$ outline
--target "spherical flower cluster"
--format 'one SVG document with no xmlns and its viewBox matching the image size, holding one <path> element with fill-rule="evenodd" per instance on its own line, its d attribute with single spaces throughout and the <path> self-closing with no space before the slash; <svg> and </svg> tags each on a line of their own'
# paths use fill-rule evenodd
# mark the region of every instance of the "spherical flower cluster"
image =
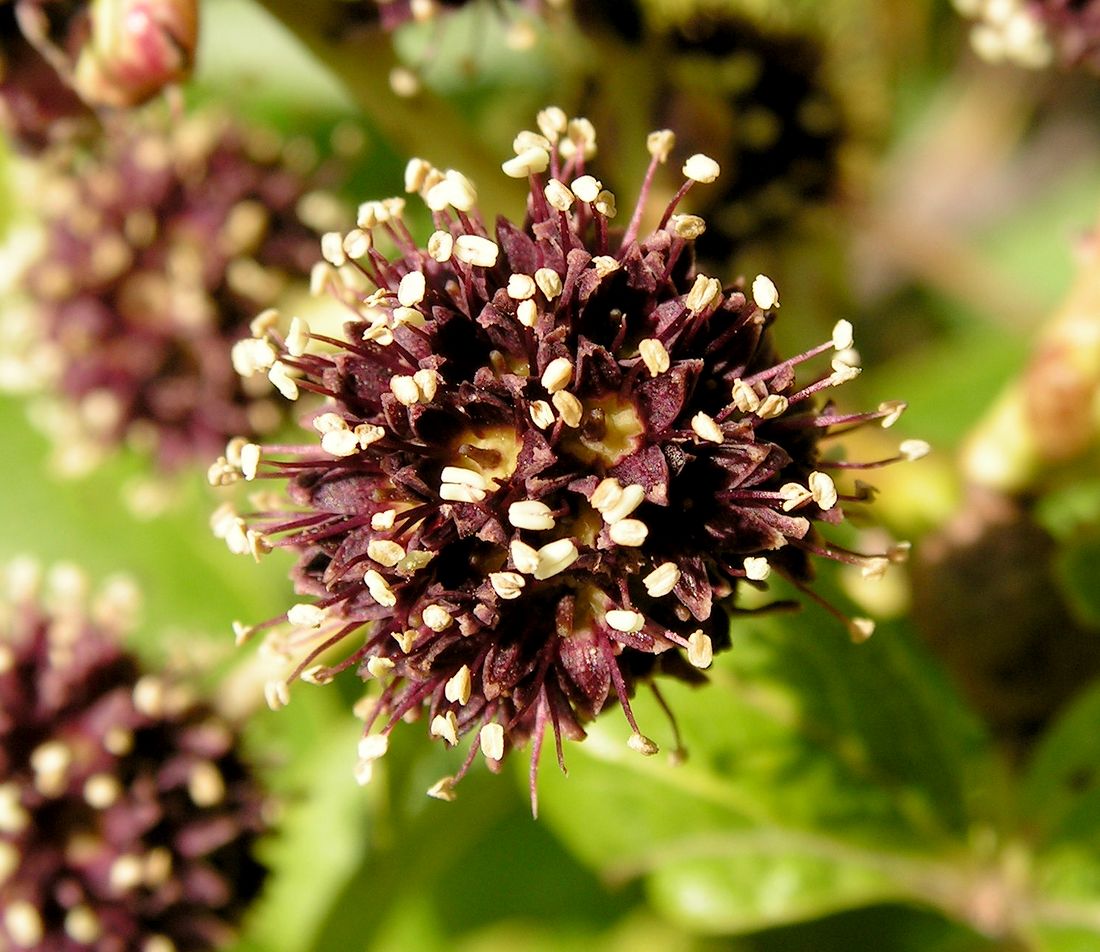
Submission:
<svg viewBox="0 0 1100 952">
<path fill-rule="evenodd" d="M 121 649 L 116 639 L 132 610 L 132 587 L 109 585 L 88 611 L 81 594 L 86 586 L 76 570 L 57 568 L 51 597 L 37 595 L 35 567 L 19 563 L 8 571 L 9 589 L 0 608 L 0 944 L 5 949 L 172 952 L 210 949 L 223 944 L 263 881 L 264 871 L 251 854 L 262 827 L 262 799 L 251 773 L 238 754 L 235 731 L 211 709 L 193 700 L 188 691 L 161 678 L 140 673 L 136 660 Z"/>
<path fill-rule="evenodd" d="M 267 687 L 271 706 L 285 705 L 293 679 L 323 684 L 350 667 L 377 686 L 360 709 L 366 720 L 358 770 L 365 781 L 396 723 L 426 710 L 430 733 L 455 746 L 467 732 L 476 735 L 461 769 L 429 791 L 444 800 L 480 750 L 495 768 L 510 748 L 532 741 L 531 794 L 544 735 L 581 739 L 584 724 L 616 699 L 633 731 L 630 747 L 646 755 L 658 749 L 636 724 L 629 700 L 637 683 L 661 672 L 694 680 L 729 641 L 725 613 L 716 607 L 740 585 L 760 587 L 772 572 L 804 586 L 814 554 L 856 563 L 878 575 L 898 553 L 864 557 L 819 539 L 815 524 L 841 522 L 843 505 L 867 498 L 867 487 L 840 488 L 830 474 L 857 464 L 824 459 L 818 449 L 833 429 L 896 420 L 904 405 L 891 402 L 868 414 L 841 414 L 819 398 L 857 374 L 850 324 L 839 321 L 830 340 L 789 360 L 777 358 L 767 330 L 780 303 L 774 283 L 760 275 L 748 290 L 694 270 L 692 247 L 706 223 L 676 208 L 689 191 L 718 179 L 719 163 L 700 153 L 683 161 L 683 185 L 646 234 L 647 197 L 654 175 L 675 147 L 672 131 L 654 132 L 647 139 L 651 160 L 637 206 L 620 230 L 616 197 L 587 169 L 597 147 L 592 124 L 551 107 L 538 115 L 538 131 L 521 132 L 502 171 L 531 185 L 523 224 L 500 218 L 491 232 L 477 209 L 475 188 L 463 174 L 411 160 L 404 184 L 431 209 L 435 230 L 422 248 L 403 221 L 404 198 L 365 203 L 351 233 L 326 235 L 315 281 L 346 304 L 352 316 L 341 339 L 315 333 L 301 318 L 260 328 L 252 346 L 285 396 L 323 398 L 305 419 L 313 438 L 298 447 L 235 443 L 211 470 L 212 482 L 287 480 L 287 497 L 260 492 L 249 514 L 224 504 L 213 517 L 214 530 L 236 551 L 260 556 L 273 546 L 297 552 L 296 584 L 308 598 L 265 626 L 237 627 L 240 639 L 267 627 L 290 672 Z M 868 619 L 845 620 L 857 637 L 871 633 Z M 925 446 L 904 443 L 900 456 L 916 457 Z M 824 369 L 799 380 L 810 361 L 823 361 Z M 344 642 L 353 643 L 342 661 L 329 657 Z"/>
<path fill-rule="evenodd" d="M 205 113 L 165 127 L 159 124 L 121 126 L 99 142 L 94 154 L 67 156 L 47 170 L 40 196 L 46 232 L 41 252 L 26 272 L 24 283 L 40 312 L 26 365 L 43 368 L 44 382 L 62 395 L 62 406 L 37 415 L 57 446 L 63 469 L 85 470 L 123 440 L 149 449 L 165 469 L 217 452 L 231 433 L 268 431 L 281 417 L 266 388 L 241 384 L 230 360 L 230 346 L 247 333 L 257 310 L 270 306 L 294 279 L 304 281 L 315 256 L 316 232 L 304 224 L 302 215 L 331 219 L 333 196 L 310 190 L 313 143 L 284 144 L 274 133 L 248 131 Z"/>
</svg>

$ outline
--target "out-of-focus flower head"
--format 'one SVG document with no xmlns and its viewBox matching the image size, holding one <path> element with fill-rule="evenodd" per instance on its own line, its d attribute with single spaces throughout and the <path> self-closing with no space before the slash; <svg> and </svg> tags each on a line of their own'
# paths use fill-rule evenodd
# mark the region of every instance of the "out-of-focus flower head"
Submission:
<svg viewBox="0 0 1100 952">
<path fill-rule="evenodd" d="M 150 449 L 165 469 L 218 452 L 230 434 L 269 431 L 281 417 L 267 387 L 241 383 L 230 359 L 231 344 L 249 334 L 249 322 L 294 280 L 304 280 L 315 257 L 316 233 L 302 221 L 331 224 L 336 199 L 314 187 L 316 150 L 309 140 L 284 141 L 273 132 L 245 129 L 206 112 L 177 122 L 126 123 L 99 141 L 92 153 L 66 153 L 47 169 L 40 192 L 46 232 L 43 247 L 23 280 L 37 307 L 37 331 L 28 365 L 40 367 L 61 403 L 36 415 L 57 446 L 61 468 L 79 473 L 124 440 Z M 248 357 L 248 368 L 264 359 L 255 347 Z"/>
<path fill-rule="evenodd" d="M 975 21 L 970 32 L 971 44 L 978 55 L 993 63 L 1007 62 L 1030 68 L 1044 68 L 1057 61 L 1067 65 L 1087 64 L 1094 69 L 1100 68 L 1100 4 L 1090 0 L 954 0 L 954 4 L 961 14 Z"/>
<path fill-rule="evenodd" d="M 61 133 L 50 126 L 55 120 L 92 119 L 91 107 L 128 107 L 142 104 L 170 84 L 180 82 L 190 74 L 196 45 L 198 20 L 196 0 L 91 0 L 75 3 L 58 0 L 15 0 L 0 5 L 0 64 L 3 68 L 0 96 L 5 127 L 14 141 L 26 150 L 36 151 Z"/>
<path fill-rule="evenodd" d="M 820 40 L 808 32 L 772 30 L 736 16 L 697 16 L 673 28 L 669 38 L 678 55 L 674 82 L 665 98 L 665 122 L 676 120 L 683 139 L 715 151 L 731 166 L 727 185 L 704 197 L 695 210 L 707 217 L 710 228 L 699 246 L 699 253 L 714 260 L 748 237 L 767 233 L 788 223 L 810 204 L 835 197 L 840 176 L 839 155 L 847 130 L 843 104 L 826 80 L 824 51 Z"/>
<path fill-rule="evenodd" d="M 6 949 L 65 950 L 206 950 L 222 945 L 263 882 L 264 868 L 252 857 L 253 845 L 264 826 L 262 794 L 239 752 L 233 728 L 181 685 L 141 672 L 135 659 L 121 648 L 117 637 L 131 623 L 135 594 L 132 585 L 118 579 L 89 601 L 86 580 L 75 568 L 60 566 L 52 571 L 46 593 L 38 591 L 39 571 L 32 563 L 19 561 L 8 567 L 0 617 L 0 939 Z"/>
<path fill-rule="evenodd" d="M 837 197 L 841 180 L 841 152 L 852 131 L 846 103 L 830 67 L 825 32 L 795 18 L 786 21 L 727 4 L 693 2 L 665 4 L 632 0 L 626 3 L 576 4 L 577 19 L 587 30 L 611 30 L 635 55 L 660 57 L 662 68 L 649 101 L 652 123 L 674 126 L 685 148 L 704 149 L 722 162 L 725 171 L 720 184 L 705 193 L 691 196 L 687 208 L 707 218 L 709 228 L 696 245 L 701 258 L 722 261 L 748 240 L 776 234 L 814 204 Z"/>
<path fill-rule="evenodd" d="M 455 746 L 466 732 L 476 735 L 461 769 L 429 791 L 444 800 L 480 750 L 495 769 L 509 748 L 532 741 L 531 791 L 544 736 L 583 738 L 583 724 L 616 699 L 632 729 L 631 748 L 648 755 L 658 749 L 637 724 L 629 702 L 637 683 L 659 672 L 693 680 L 729 642 L 726 614 L 716 607 L 741 585 L 760 587 L 772 572 L 805 586 L 813 556 L 840 559 L 879 574 L 901 551 L 867 557 L 831 545 L 814 528 L 843 521 L 843 507 L 869 497 L 864 485 L 838 486 L 831 475 L 859 465 L 823 457 L 822 442 L 834 429 L 895 420 L 904 406 L 893 402 L 867 414 L 843 414 L 821 399 L 859 373 L 848 322 L 838 322 L 830 340 L 787 360 L 777 357 L 768 330 L 780 301 L 768 277 L 728 285 L 693 268 L 693 244 L 707 228 L 702 218 L 677 211 L 682 199 L 719 179 L 719 163 L 700 153 L 683 161 L 681 186 L 649 234 L 640 229 L 654 176 L 675 147 L 668 129 L 648 136 L 650 162 L 639 200 L 621 228 L 616 198 L 589 170 L 597 139 L 592 123 L 550 107 L 538 115 L 538 131 L 520 132 L 502 171 L 530 183 L 525 220 L 517 225 L 501 217 L 491 231 L 478 211 L 475 187 L 464 175 L 413 158 L 406 170 L 406 190 L 426 201 L 436 229 L 422 246 L 403 221 L 404 198 L 365 203 L 355 231 L 325 235 L 314 285 L 343 300 L 353 315 L 341 340 L 317 334 L 301 320 L 259 328 L 256 343 L 279 353 L 268 373 L 288 399 L 321 397 L 304 421 L 311 436 L 299 446 L 241 446 L 210 469 L 212 482 L 287 480 L 287 494 L 259 493 L 249 514 L 225 505 L 214 515 L 213 528 L 235 551 L 257 555 L 276 546 L 297 552 L 296 585 L 310 599 L 239 637 L 270 627 L 269 643 L 286 656 L 288 675 L 267 687 L 271 706 L 283 706 L 295 679 L 323 684 L 350 667 L 374 685 L 359 710 L 366 719 L 358 774 L 365 782 L 396 724 L 426 711 L 430 732 Z M 871 634 L 868 619 L 843 619 L 857 639 Z M 916 458 L 928 447 L 911 440 L 895 458 Z M 330 663 L 329 652 L 347 643 L 344 659 Z"/>
</svg>

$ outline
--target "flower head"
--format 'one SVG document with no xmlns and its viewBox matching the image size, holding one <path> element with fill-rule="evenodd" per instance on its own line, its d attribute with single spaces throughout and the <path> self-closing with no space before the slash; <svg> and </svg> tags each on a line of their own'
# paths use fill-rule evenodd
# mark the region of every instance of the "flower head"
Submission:
<svg viewBox="0 0 1100 952">
<path fill-rule="evenodd" d="M 975 21 L 970 34 L 971 44 L 978 55 L 992 63 L 1007 62 L 1031 68 L 1042 68 L 1050 65 L 1054 57 L 1054 50 L 1044 26 L 1043 7 L 1065 7 L 1063 3 L 1033 3 L 1028 0 L 954 0 L 955 7 L 964 15 Z M 1082 6 L 1078 2 L 1069 6 Z"/>
<path fill-rule="evenodd" d="M 632 747 L 646 754 L 657 750 L 636 724 L 629 700 L 638 681 L 660 672 L 693 679 L 729 641 L 721 602 L 740 585 L 759 586 L 772 571 L 803 584 L 813 553 L 859 562 L 862 557 L 822 543 L 813 526 L 842 520 L 841 503 L 861 499 L 865 490 L 841 490 L 829 475 L 840 465 L 822 460 L 818 446 L 832 427 L 897 418 L 900 403 L 863 415 L 840 415 L 818 399 L 859 372 L 853 362 L 850 324 L 839 322 L 831 340 L 788 360 L 777 358 L 768 331 L 780 302 L 768 277 L 729 286 L 693 268 L 691 247 L 706 223 L 676 210 L 683 197 L 719 177 L 718 163 L 699 153 L 684 160 L 682 186 L 647 235 L 641 230 L 650 183 L 675 146 L 669 130 L 649 135 L 650 164 L 640 200 L 620 231 L 616 198 L 589 169 L 597 141 L 591 123 L 549 108 L 539 115 L 538 130 L 520 133 L 503 172 L 530 182 L 526 220 L 519 226 L 501 217 L 491 231 L 477 210 L 475 188 L 462 174 L 411 160 L 405 185 L 432 209 L 435 231 L 421 247 L 404 224 L 402 198 L 364 204 L 356 231 L 325 241 L 324 284 L 353 314 L 340 340 L 312 334 L 303 326 L 265 332 L 293 395 L 320 395 L 324 402 L 306 419 L 311 438 L 298 447 L 253 447 L 247 465 L 222 459 L 215 474 L 288 481 L 287 499 L 263 493 L 251 515 L 219 509 L 214 528 L 238 552 L 281 546 L 300 554 L 294 579 L 309 600 L 290 609 L 274 636 L 291 661 L 287 680 L 271 685 L 272 703 L 285 704 L 293 678 L 324 682 L 350 666 L 378 686 L 368 704 L 360 765 L 365 778 L 396 723 L 425 710 L 431 733 L 454 746 L 466 732 L 477 735 L 459 776 L 481 750 L 494 767 L 510 748 L 532 740 L 532 787 L 544 733 L 580 739 L 584 723 L 616 699 L 633 730 Z M 324 664 L 328 650 L 355 639 L 344 661 Z M 816 359 L 825 368 L 803 378 L 803 366 Z M 450 797 L 450 778 L 432 791 Z"/>
<path fill-rule="evenodd" d="M 193 700 L 183 687 L 140 671 L 135 659 L 122 650 L 116 638 L 132 610 L 133 589 L 116 581 L 88 608 L 83 602 L 84 579 L 73 569 L 60 567 L 52 574 L 53 590 L 46 599 L 36 592 L 37 570 L 19 562 L 8 570 L 9 587 L 0 610 L 0 942 L 9 949 L 209 949 L 222 944 L 262 883 L 264 871 L 252 856 L 253 843 L 262 828 L 260 792 L 237 750 L 235 732 L 212 709 Z"/>
<path fill-rule="evenodd" d="M 263 432 L 280 419 L 269 387 L 241 384 L 230 358 L 230 345 L 246 335 L 257 310 L 271 306 L 292 280 L 304 280 L 314 256 L 316 233 L 302 222 L 301 213 L 326 202 L 315 202 L 310 173 L 291 161 L 302 156 L 272 133 L 250 132 L 209 115 L 199 115 L 168 128 L 130 127 L 100 141 L 94 154 L 64 157 L 48 172 L 41 199 L 45 221 L 45 244 L 23 280 L 41 312 L 34 365 L 54 368 L 48 381 L 63 399 L 58 412 L 39 414 L 66 468 L 80 471 L 123 440 L 150 448 L 164 468 L 217 452 L 230 434 Z M 264 358 L 253 353 L 251 367 Z"/>
</svg>

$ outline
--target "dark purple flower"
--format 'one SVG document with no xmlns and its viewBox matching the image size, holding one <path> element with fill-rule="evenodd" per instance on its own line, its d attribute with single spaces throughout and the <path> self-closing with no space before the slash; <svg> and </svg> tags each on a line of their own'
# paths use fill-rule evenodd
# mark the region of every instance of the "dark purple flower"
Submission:
<svg viewBox="0 0 1100 952">
<path fill-rule="evenodd" d="M 682 188 L 656 216 L 645 205 L 652 178 L 675 144 L 668 130 L 649 135 L 650 164 L 640 199 L 624 230 L 613 228 L 617 200 L 587 169 L 597 145 L 591 123 L 549 108 L 539 115 L 539 132 L 521 132 L 504 173 L 530 181 L 526 220 L 519 226 L 501 217 L 491 233 L 477 211 L 475 189 L 463 175 L 412 160 L 405 185 L 431 208 L 436 230 L 422 248 L 403 220 L 403 198 L 364 204 L 356 231 L 324 237 L 321 279 L 352 315 L 341 339 L 320 335 L 296 318 L 286 332 L 270 326 L 251 344 L 258 364 L 289 398 L 318 394 L 324 400 L 306 420 L 315 437 L 299 446 L 239 446 L 211 469 L 212 480 L 288 480 L 287 499 L 265 493 L 246 516 L 225 505 L 213 525 L 234 550 L 259 555 L 273 545 L 297 552 L 296 587 L 310 598 L 276 620 L 278 649 L 297 660 L 288 678 L 268 685 L 272 706 L 284 705 L 294 678 L 323 683 L 349 667 L 376 683 L 360 751 L 364 779 L 396 723 L 426 710 L 432 733 L 455 745 L 467 731 L 476 734 L 459 777 L 481 749 L 495 769 L 511 747 L 532 741 L 532 790 L 543 736 L 582 738 L 583 724 L 616 699 L 633 729 L 631 746 L 645 755 L 657 751 L 635 722 L 629 701 L 637 683 L 661 672 L 697 681 L 716 650 L 729 645 L 727 616 L 717 608 L 741 583 L 759 587 L 772 571 L 803 587 L 816 554 L 883 570 L 890 556 L 862 557 L 821 540 L 814 525 L 842 521 L 842 503 L 863 501 L 866 488 L 839 489 L 829 474 L 856 464 L 823 459 L 819 445 L 833 428 L 896 419 L 901 403 L 867 414 L 842 414 L 820 399 L 856 374 L 849 323 L 839 321 L 831 340 L 786 361 L 775 355 L 768 329 L 779 303 L 774 283 L 760 275 L 747 290 L 695 271 L 691 246 L 706 227 L 701 218 L 675 212 L 688 192 L 719 177 L 718 163 L 699 153 L 684 161 Z M 870 634 L 870 621 L 845 619 L 857 637 Z M 343 661 L 326 663 L 329 649 L 352 643 Z M 445 778 L 431 793 L 449 799 L 454 778 Z M 901 453 L 914 458 L 926 448 L 913 441 Z M 810 361 L 826 363 L 823 371 L 803 374 Z"/>
<path fill-rule="evenodd" d="M 110 952 L 211 949 L 225 943 L 264 879 L 264 870 L 252 856 L 254 842 L 263 828 L 261 793 L 238 751 L 235 730 L 181 685 L 141 672 L 135 659 L 121 649 L 117 639 L 133 592 L 115 584 L 88 609 L 76 594 L 83 584 L 72 569 L 55 572 L 52 598 L 38 597 L 33 567 L 20 564 L 8 573 L 12 591 L 5 596 L 0 623 L 0 943 L 4 948 L 59 952 L 82 949 Z"/>
<path fill-rule="evenodd" d="M 84 469 L 124 440 L 150 449 L 165 469 L 218 452 L 232 433 L 264 433 L 281 418 L 264 387 L 243 386 L 230 361 L 230 345 L 249 334 L 249 322 L 259 309 L 270 306 L 292 282 L 304 279 L 315 256 L 316 233 L 301 221 L 300 210 L 331 205 L 334 199 L 309 189 L 319 181 L 279 137 L 203 114 L 175 122 L 122 126 L 98 142 L 93 153 L 64 155 L 46 171 L 40 199 L 45 220 L 45 244 L 23 280 L 41 313 L 40 365 L 54 367 L 52 384 L 62 397 L 60 412 L 48 416 L 46 425 L 71 469 Z"/>
<path fill-rule="evenodd" d="M 698 149 L 716 157 L 726 171 L 714 188 L 692 194 L 685 207 L 707 218 L 708 229 L 697 242 L 697 253 L 706 261 L 725 261 L 749 240 L 773 236 L 804 214 L 807 207 L 836 198 L 841 191 L 841 152 L 854 133 L 847 108 L 828 61 L 828 46 L 818 30 L 775 22 L 778 18 L 705 8 L 682 14 L 678 10 L 659 16 L 636 0 L 577 4 L 575 8 L 579 22 L 588 31 L 616 37 L 621 54 L 644 61 L 656 55 L 665 66 L 655 73 L 647 113 L 652 126 L 673 126 L 685 150 Z M 592 81 L 597 102 L 605 79 L 597 69 Z"/>
</svg>

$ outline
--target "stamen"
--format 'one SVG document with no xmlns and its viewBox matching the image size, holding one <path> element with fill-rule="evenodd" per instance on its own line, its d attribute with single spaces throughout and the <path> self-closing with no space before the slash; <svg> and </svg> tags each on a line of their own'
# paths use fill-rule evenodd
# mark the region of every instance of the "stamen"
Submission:
<svg viewBox="0 0 1100 952">
<path fill-rule="evenodd" d="M 899 446 L 898 451 L 903 460 L 910 461 L 916 461 L 924 457 L 931 451 L 931 447 L 929 443 L 923 440 L 915 439 L 909 439 L 902 442 Z"/>
<path fill-rule="evenodd" d="M 496 243 L 488 239 L 477 235 L 463 234 L 454 240 L 453 251 L 453 256 L 460 261 L 472 266 L 487 268 L 495 266 L 500 249 Z"/>
<path fill-rule="evenodd" d="M 756 277 L 752 284 L 752 292 L 754 303 L 763 311 L 768 311 L 779 307 L 779 294 L 777 288 L 770 278 L 761 274 Z"/>
<path fill-rule="evenodd" d="M 364 575 L 363 580 L 366 585 L 371 596 L 378 604 L 388 607 L 393 607 L 397 602 L 396 596 L 386 580 L 376 570 L 370 569 Z"/>
<path fill-rule="evenodd" d="M 397 293 L 398 300 L 403 307 L 414 307 L 422 301 L 426 292 L 426 280 L 424 274 L 418 271 L 413 271 L 404 275 L 401 279 Z"/>
<path fill-rule="evenodd" d="M 437 262 L 442 263 L 449 261 L 452 255 L 455 240 L 449 232 L 441 231 L 436 231 L 429 238 L 427 244 L 427 250 L 430 257 Z"/>
<path fill-rule="evenodd" d="M 566 213 L 570 210 L 576 198 L 575 194 L 563 183 L 552 177 L 544 188 L 544 194 L 549 204 L 559 212 Z"/>
<path fill-rule="evenodd" d="M 445 713 L 435 716 L 430 725 L 429 731 L 432 736 L 438 736 L 444 738 L 452 746 L 456 746 L 458 742 L 458 725 L 456 716 L 451 710 Z"/>
<path fill-rule="evenodd" d="M 823 510 L 830 510 L 835 506 L 838 500 L 837 490 L 831 477 L 819 470 L 811 473 L 808 479 L 809 489 L 816 504 Z"/>
<path fill-rule="evenodd" d="M 680 580 L 682 572 L 675 563 L 670 561 L 663 563 L 643 578 L 643 582 L 649 595 L 655 598 L 662 597 L 671 593 Z"/>
<path fill-rule="evenodd" d="M 700 237 L 706 231 L 706 223 L 700 216 L 687 214 L 677 214 L 670 217 L 668 226 L 678 238 L 685 240 L 694 240 Z"/>
<path fill-rule="evenodd" d="M 643 545 L 648 535 L 648 527 L 638 519 L 624 519 L 613 524 L 609 528 L 609 536 L 614 544 L 630 547 L 638 547 Z"/>
<path fill-rule="evenodd" d="M 538 567 L 538 553 L 535 548 L 519 540 L 513 540 L 510 544 L 509 548 L 512 560 L 517 570 L 525 574 L 534 574 Z"/>
<path fill-rule="evenodd" d="M 510 504 L 508 512 L 509 522 L 516 528 L 540 531 L 554 528 L 555 519 L 551 510 L 546 504 L 535 500 L 523 500 Z"/>
<path fill-rule="evenodd" d="M 537 306 L 533 300 L 523 300 L 518 304 L 516 314 L 517 318 L 522 325 L 529 328 L 534 328 L 537 323 L 538 313 Z"/>
<path fill-rule="evenodd" d="M 724 435 L 720 427 L 713 418 L 701 411 L 692 418 L 691 426 L 696 435 L 705 441 L 721 444 L 724 442 Z"/>
<path fill-rule="evenodd" d="M 287 612 L 287 620 L 293 625 L 303 628 L 319 628 L 327 616 L 324 610 L 311 603 L 299 603 L 291 607 Z"/>
<path fill-rule="evenodd" d="M 833 328 L 832 337 L 832 344 L 835 350 L 842 351 L 849 349 L 853 346 L 854 338 L 852 324 L 846 320 L 839 320 Z"/>
<path fill-rule="evenodd" d="M 541 378 L 542 386 L 551 394 L 564 389 L 570 383 L 573 373 L 573 364 L 567 357 L 559 357 L 549 362 Z"/>
<path fill-rule="evenodd" d="M 525 578 L 517 572 L 494 572 L 489 574 L 490 585 L 499 597 L 506 600 L 512 600 L 518 598 L 526 584 Z"/>
<path fill-rule="evenodd" d="M 634 611 L 617 609 L 606 612 L 605 620 L 609 627 L 617 631 L 625 633 L 633 633 L 643 630 L 645 619 L 641 614 Z"/>
<path fill-rule="evenodd" d="M 557 271 L 549 268 L 539 268 L 535 273 L 535 281 L 541 291 L 547 300 L 551 301 L 557 298 L 562 292 L 563 286 L 561 277 Z"/>
<path fill-rule="evenodd" d="M 390 674 L 395 667 L 395 663 L 388 657 L 375 656 L 368 658 L 366 666 L 368 674 L 375 678 L 383 678 Z"/>
<path fill-rule="evenodd" d="M 711 638 L 700 629 L 695 631 L 689 636 L 687 657 L 690 663 L 697 668 L 705 669 L 711 665 L 713 660 L 713 648 Z"/>
<path fill-rule="evenodd" d="M 511 159 L 505 161 L 501 167 L 507 176 L 520 179 L 527 178 L 532 175 L 544 172 L 550 165 L 550 156 L 548 150 L 538 147 L 532 147 Z"/>
<path fill-rule="evenodd" d="M 452 802 L 456 800 L 457 796 L 454 789 L 456 780 L 453 776 L 445 776 L 432 785 L 426 792 L 429 797 L 447 802 Z"/>
<path fill-rule="evenodd" d="M 812 494 L 809 489 L 797 483 L 790 482 L 783 485 L 779 491 L 780 496 L 784 501 L 782 506 L 783 512 L 789 512 L 805 503 L 813 498 Z"/>
<path fill-rule="evenodd" d="M 606 505 L 594 507 L 600 512 L 604 522 L 610 525 L 617 524 L 631 514 L 645 500 L 645 489 L 640 485 L 632 484 L 625 487 Z"/>
<path fill-rule="evenodd" d="M 500 761 L 504 754 L 504 732 L 503 725 L 496 723 L 488 723 L 483 726 L 479 735 L 479 741 L 481 749 L 486 758 L 493 761 Z"/>
<path fill-rule="evenodd" d="M 464 664 L 445 684 L 445 696 L 448 701 L 464 706 L 468 703 L 472 692 L 472 681 L 470 668 Z"/>
<path fill-rule="evenodd" d="M 529 414 L 531 419 L 535 426 L 541 429 L 545 429 L 553 425 L 555 419 L 553 411 L 550 405 L 546 401 L 536 400 L 531 403 L 529 409 Z"/>
<path fill-rule="evenodd" d="M 769 394 L 760 404 L 756 411 L 756 415 L 761 419 L 768 419 L 777 418 L 785 414 L 789 408 L 789 399 L 781 394 Z"/>
<path fill-rule="evenodd" d="M 565 390 L 561 390 L 554 393 L 552 397 L 553 406 L 557 409 L 567 427 L 575 428 L 580 425 L 583 414 L 583 407 L 580 401 L 572 394 Z"/>
<path fill-rule="evenodd" d="M 639 345 L 639 353 L 651 376 L 655 377 L 669 369 L 671 363 L 669 354 L 663 343 L 655 338 L 642 339 Z"/>
<path fill-rule="evenodd" d="M 534 279 L 530 275 L 520 274 L 512 274 L 509 278 L 507 289 L 507 293 L 510 298 L 519 301 L 523 301 L 532 297 L 536 291 L 536 285 Z"/>
<path fill-rule="evenodd" d="M 546 545 L 537 550 L 538 564 L 533 574 L 536 580 L 545 580 L 563 571 L 575 562 L 579 555 L 575 543 L 570 539 L 560 539 Z"/>
<path fill-rule="evenodd" d="M 771 570 L 771 566 L 766 557 L 757 556 L 745 558 L 743 564 L 746 578 L 755 581 L 764 581 L 770 576 Z"/>
<path fill-rule="evenodd" d="M 696 182 L 707 184 L 713 183 L 720 174 L 720 166 L 714 159 L 702 154 L 694 154 L 687 159 L 682 168 L 682 172 L 686 178 Z"/>
</svg>

